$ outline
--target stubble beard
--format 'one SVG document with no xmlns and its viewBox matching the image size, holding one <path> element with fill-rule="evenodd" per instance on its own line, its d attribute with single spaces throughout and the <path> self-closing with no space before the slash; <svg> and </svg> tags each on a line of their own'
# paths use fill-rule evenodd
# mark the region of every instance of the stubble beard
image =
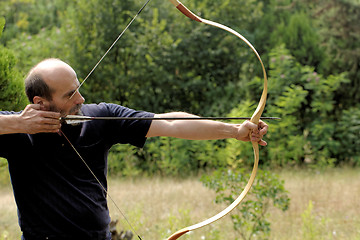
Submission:
<svg viewBox="0 0 360 240">
<path fill-rule="evenodd" d="M 67 112 L 63 111 L 65 110 L 61 110 L 54 104 L 50 104 L 49 110 L 54 112 L 58 112 L 60 113 L 62 117 L 64 117 L 68 115 L 83 115 L 83 112 L 82 114 L 81 109 L 83 104 L 78 104 L 73 107 Z"/>
<path fill-rule="evenodd" d="M 72 108 L 70 109 L 69 114 L 76 115 L 83 115 L 81 111 L 82 105 L 84 104 L 78 104 L 76 105 Z"/>
</svg>

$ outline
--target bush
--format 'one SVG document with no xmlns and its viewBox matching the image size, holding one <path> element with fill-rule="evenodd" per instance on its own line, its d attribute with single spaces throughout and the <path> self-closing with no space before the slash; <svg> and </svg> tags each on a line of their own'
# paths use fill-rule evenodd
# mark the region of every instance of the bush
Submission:
<svg viewBox="0 0 360 240">
<path fill-rule="evenodd" d="M 26 102 L 26 98 L 24 92 L 24 85 L 21 74 L 17 71 L 15 69 L 16 60 L 14 54 L 8 49 L 0 45 L 0 106 L 0 110 L 20 110 L 25 106 Z M 5 21 L 0 17 L 0 37 L 4 26 Z"/>
<path fill-rule="evenodd" d="M 234 225 L 234 230 L 238 232 L 242 239 L 265 239 L 269 236 L 271 229 L 270 222 L 266 219 L 269 208 L 271 204 L 285 212 L 289 208 L 290 200 L 284 187 L 284 182 L 278 179 L 278 176 L 267 171 L 262 170 L 258 170 L 257 175 L 251 190 L 243 201 L 231 214 L 232 221 Z M 242 169 L 234 171 L 226 170 L 222 169 L 215 172 L 211 175 L 202 177 L 202 182 L 208 187 L 212 189 L 218 194 L 216 198 L 216 203 L 222 203 L 231 204 L 239 195 L 242 188 L 243 190 L 250 176 L 250 173 L 245 173 L 246 169 Z"/>
</svg>

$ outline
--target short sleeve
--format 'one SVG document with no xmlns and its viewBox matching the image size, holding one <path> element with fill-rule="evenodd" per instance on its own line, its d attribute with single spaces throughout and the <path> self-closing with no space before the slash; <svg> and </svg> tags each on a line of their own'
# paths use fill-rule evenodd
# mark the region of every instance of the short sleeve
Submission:
<svg viewBox="0 0 360 240">
<path fill-rule="evenodd" d="M 130 144 L 139 147 L 143 147 L 146 141 L 146 135 L 150 127 L 152 120 L 105 120 L 97 123 L 99 128 L 105 131 L 104 136 L 111 146 L 112 145 L 118 143 L 126 144 Z M 131 118 L 132 117 L 145 118 L 154 116 L 154 113 L 143 111 L 139 111 L 125 107 L 120 105 L 108 103 L 101 103 L 97 105 L 93 104 L 84 106 L 82 110 L 84 115 L 91 116 L 127 117 Z"/>
</svg>

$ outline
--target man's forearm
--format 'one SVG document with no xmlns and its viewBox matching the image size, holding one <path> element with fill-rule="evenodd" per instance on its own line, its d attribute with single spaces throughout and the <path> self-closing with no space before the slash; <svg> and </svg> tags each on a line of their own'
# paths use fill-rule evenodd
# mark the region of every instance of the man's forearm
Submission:
<svg viewBox="0 0 360 240">
<path fill-rule="evenodd" d="M 238 131 L 238 125 L 206 120 L 161 120 L 157 121 L 153 121 L 148 134 L 147 137 L 160 136 L 165 136 L 185 139 L 194 140 L 210 140 L 215 139 L 236 138 Z M 169 113 L 157 115 L 154 116 L 156 117 L 197 117 L 197 116 L 186 113 L 180 112 L 172 112 L 174 113 Z"/>
<path fill-rule="evenodd" d="M 172 137 L 193 140 L 210 140 L 231 138 L 235 138 L 238 130 L 236 126 L 232 124 L 229 124 L 220 122 L 205 120 L 181 120 L 172 122 L 174 131 L 172 131 Z"/>
</svg>

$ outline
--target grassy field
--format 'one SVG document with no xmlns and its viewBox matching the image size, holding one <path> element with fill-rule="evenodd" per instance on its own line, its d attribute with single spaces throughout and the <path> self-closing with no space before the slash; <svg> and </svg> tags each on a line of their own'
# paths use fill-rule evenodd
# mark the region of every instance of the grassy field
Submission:
<svg viewBox="0 0 360 240">
<path fill-rule="evenodd" d="M 285 180 L 285 185 L 291 199 L 290 209 L 284 213 L 276 209 L 270 209 L 268 218 L 271 223 L 271 234 L 270 239 L 277 240 L 343 239 L 347 240 L 360 239 L 360 176 L 359 169 L 335 169 L 322 172 L 303 170 L 291 170 L 278 172 L 281 179 Z M 213 203 L 215 194 L 206 188 L 196 179 L 179 180 L 151 178 L 153 179 L 124 180 L 120 179 L 110 179 L 109 183 L 111 195 L 129 220 L 137 232 L 145 240 L 155 240 L 165 239 L 172 232 L 210 217 L 225 207 Z M 16 208 L 10 187 L 1 187 L 0 192 L 0 239 L 20 239 L 20 233 L 17 223 Z M 231 221 L 228 216 L 216 223 L 183 237 L 184 239 L 239 239 L 238 234 L 233 231 Z M 119 229 L 131 229 L 112 202 L 109 202 L 112 218 L 120 220 Z"/>
</svg>

